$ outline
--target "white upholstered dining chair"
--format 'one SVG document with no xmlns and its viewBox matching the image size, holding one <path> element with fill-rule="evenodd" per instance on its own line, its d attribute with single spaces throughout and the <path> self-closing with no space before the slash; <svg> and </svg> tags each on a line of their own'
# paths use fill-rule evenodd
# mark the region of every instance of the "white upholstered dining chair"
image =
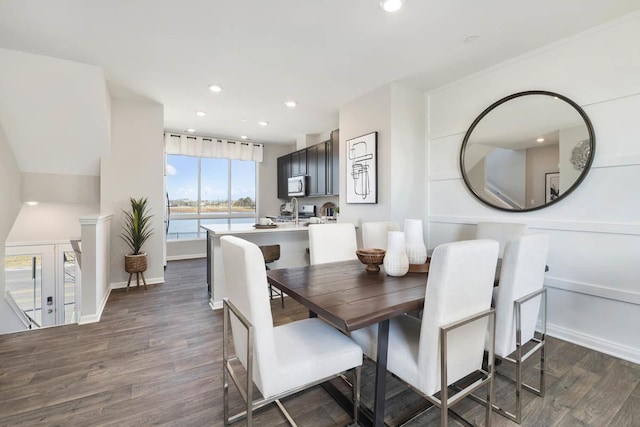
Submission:
<svg viewBox="0 0 640 427">
<path fill-rule="evenodd" d="M 377 248 L 387 250 L 387 236 L 389 231 L 400 231 L 400 227 L 398 223 L 394 221 L 374 221 L 372 222 L 364 222 L 361 224 L 362 236 L 362 243 L 364 248 Z"/>
<path fill-rule="evenodd" d="M 503 256 L 505 246 L 508 241 L 527 233 L 528 228 L 526 224 L 516 223 L 486 222 L 481 222 L 477 224 L 476 233 L 476 239 L 491 239 L 499 242 L 499 257 L 502 258 Z"/>
<path fill-rule="evenodd" d="M 494 403 L 495 411 L 517 423 L 521 423 L 521 391 L 523 387 L 540 396 L 544 396 L 545 346 L 546 324 L 546 290 L 543 286 L 549 243 L 549 236 L 545 234 L 528 234 L 516 238 L 507 242 L 501 267 L 499 285 L 494 292 L 494 303 L 496 311 L 496 324 L 495 353 L 498 358 L 515 364 L 515 414 L 510 412 Z M 537 389 L 522 382 L 522 363 L 539 351 L 540 357 L 540 365 L 539 388 Z M 541 330 L 537 337 L 535 334 L 540 312 L 542 311 L 540 324 Z M 526 348 L 526 354 L 524 346 L 531 341 L 531 346 Z"/>
<path fill-rule="evenodd" d="M 224 424 L 229 424 L 245 417 L 248 426 L 252 426 L 252 411 L 275 401 L 291 424 L 296 425 L 278 399 L 325 381 L 348 370 L 353 370 L 353 385 L 354 421 L 356 425 L 359 405 L 360 370 L 362 362 L 362 352 L 359 346 L 342 333 L 317 318 L 305 319 L 274 327 L 269 303 L 265 264 L 261 251 L 255 244 L 233 236 L 222 236 L 221 243 L 228 297 L 224 299 L 223 340 L 223 372 Z M 236 386 L 246 405 L 246 410 L 233 416 L 229 416 L 229 376 Z M 233 368 L 239 361 L 246 370 L 246 385 L 242 383 Z M 253 400 L 253 383 L 262 394 L 262 399 Z M 231 355 L 229 348 L 229 327 L 231 332 L 235 354 Z"/>
<path fill-rule="evenodd" d="M 441 426 L 447 426 L 448 408 L 479 387 L 487 385 L 487 401 L 492 400 L 493 364 L 492 356 L 487 371 L 481 370 L 487 326 L 493 332 L 494 314 L 491 303 L 499 243 L 491 240 L 472 240 L 445 244 L 437 247 L 432 256 L 426 287 L 424 311 L 422 319 L 404 315 L 391 319 L 389 327 L 387 370 L 408 384 L 412 388 L 441 409 Z M 367 357 L 376 360 L 378 327 L 373 326 L 353 331 L 350 335 L 362 348 Z M 481 380 L 473 382 L 461 391 L 450 396 L 448 386 L 473 373 L 479 374 Z M 488 406 L 486 413 L 486 425 L 490 426 L 491 410 Z M 490 333 L 490 341 L 495 336 Z"/>
<path fill-rule="evenodd" d="M 310 265 L 322 264 L 332 262 L 344 261 L 357 259 L 356 251 L 357 245 L 355 226 L 351 223 L 339 223 L 335 224 L 311 224 L 309 227 L 309 239 Z"/>
</svg>

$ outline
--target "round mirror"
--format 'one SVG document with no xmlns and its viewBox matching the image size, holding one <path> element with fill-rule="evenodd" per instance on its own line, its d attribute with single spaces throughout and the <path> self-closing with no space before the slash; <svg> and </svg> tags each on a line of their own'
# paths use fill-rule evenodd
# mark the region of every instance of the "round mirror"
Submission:
<svg viewBox="0 0 640 427">
<path fill-rule="evenodd" d="M 507 211 L 532 211 L 560 201 L 574 190 L 586 176 L 594 158 L 595 148 L 595 135 L 589 118 L 580 106 L 564 96 L 548 91 L 528 91 L 514 94 L 497 101 L 478 116 L 467 131 L 462 144 L 460 156 L 460 167 L 465 184 L 480 201 L 492 207 Z"/>
</svg>

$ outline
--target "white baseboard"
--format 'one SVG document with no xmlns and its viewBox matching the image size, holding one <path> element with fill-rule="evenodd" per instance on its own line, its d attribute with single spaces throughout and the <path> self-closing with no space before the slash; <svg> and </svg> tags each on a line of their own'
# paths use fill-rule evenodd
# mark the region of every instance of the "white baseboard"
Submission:
<svg viewBox="0 0 640 427">
<path fill-rule="evenodd" d="M 158 277 L 154 278 L 145 278 L 146 282 L 148 285 L 155 284 L 160 284 L 164 283 L 164 277 Z M 110 285 L 110 289 L 119 289 L 126 288 L 127 284 L 127 282 L 115 282 Z M 132 278 L 130 287 L 134 287 L 137 286 L 136 280 L 133 276 Z M 143 286 L 142 281 L 141 282 L 141 286 Z"/>
<path fill-rule="evenodd" d="M 591 349 L 635 363 L 640 365 L 640 349 L 628 347 L 623 345 L 602 339 L 587 335 L 552 324 L 547 323 L 547 331 L 548 335 L 560 339 Z"/>
<path fill-rule="evenodd" d="M 167 261 L 185 260 L 194 259 L 206 258 L 206 253 L 202 254 L 197 254 L 179 255 L 167 256 Z"/>
<path fill-rule="evenodd" d="M 80 314 L 78 324 L 81 325 L 99 322 L 102 314 L 107 302 L 111 292 L 112 287 L 110 286 L 104 296 L 98 309 L 96 314 L 90 315 L 84 315 Z"/>
</svg>

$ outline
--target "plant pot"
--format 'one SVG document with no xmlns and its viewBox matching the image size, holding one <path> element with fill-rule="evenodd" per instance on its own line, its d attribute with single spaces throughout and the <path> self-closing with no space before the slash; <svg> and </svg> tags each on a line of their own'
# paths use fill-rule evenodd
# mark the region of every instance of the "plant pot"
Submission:
<svg viewBox="0 0 640 427">
<path fill-rule="evenodd" d="M 147 260 L 147 256 L 146 252 L 142 252 L 136 255 L 130 254 L 125 255 L 125 271 L 128 273 L 140 273 L 146 271 L 148 265 Z"/>
</svg>

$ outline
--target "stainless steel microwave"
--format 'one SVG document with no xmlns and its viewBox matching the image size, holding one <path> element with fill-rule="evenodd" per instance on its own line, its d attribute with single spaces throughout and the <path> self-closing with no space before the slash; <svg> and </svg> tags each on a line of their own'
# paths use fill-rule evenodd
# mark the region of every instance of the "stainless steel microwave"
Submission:
<svg viewBox="0 0 640 427">
<path fill-rule="evenodd" d="M 302 175 L 288 178 L 288 196 L 306 196 L 306 176 Z"/>
</svg>

